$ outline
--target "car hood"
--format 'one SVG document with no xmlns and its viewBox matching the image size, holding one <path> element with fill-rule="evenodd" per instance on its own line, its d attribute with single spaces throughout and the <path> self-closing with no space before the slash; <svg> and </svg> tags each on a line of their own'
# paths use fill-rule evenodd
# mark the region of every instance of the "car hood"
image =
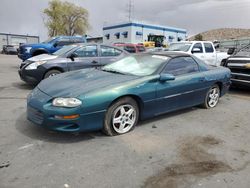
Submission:
<svg viewBox="0 0 250 188">
<path fill-rule="evenodd" d="M 138 76 L 129 75 L 125 75 L 107 72 L 95 69 L 82 69 L 84 70 L 74 71 L 70 72 L 61 74 L 44 80 L 37 86 L 41 91 L 52 97 L 76 97 L 93 91 L 112 86 L 122 83 L 139 78 Z"/>
<path fill-rule="evenodd" d="M 46 61 L 50 60 L 55 59 L 59 56 L 46 54 L 40 54 L 42 55 L 38 55 L 28 59 L 28 60 L 32 62 L 41 61 Z"/>
</svg>

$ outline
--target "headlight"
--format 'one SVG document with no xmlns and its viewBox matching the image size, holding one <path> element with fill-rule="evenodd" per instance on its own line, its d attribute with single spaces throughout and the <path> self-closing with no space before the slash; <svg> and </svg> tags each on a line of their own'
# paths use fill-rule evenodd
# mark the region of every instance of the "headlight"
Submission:
<svg viewBox="0 0 250 188">
<path fill-rule="evenodd" d="M 33 48 L 31 47 L 25 47 L 25 52 L 30 53 L 30 50 Z"/>
<path fill-rule="evenodd" d="M 37 69 L 38 66 L 43 64 L 47 62 L 45 61 L 38 61 L 33 63 L 32 63 L 28 65 L 28 66 L 24 69 L 29 70 Z"/>
<path fill-rule="evenodd" d="M 53 106 L 62 107 L 66 107 L 70 108 L 80 106 L 82 103 L 79 99 L 75 98 L 55 98 L 52 103 Z"/>
</svg>

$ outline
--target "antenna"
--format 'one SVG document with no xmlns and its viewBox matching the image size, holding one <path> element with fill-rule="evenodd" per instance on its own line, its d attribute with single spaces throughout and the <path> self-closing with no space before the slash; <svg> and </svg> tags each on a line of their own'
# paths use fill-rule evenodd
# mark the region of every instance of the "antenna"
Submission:
<svg viewBox="0 0 250 188">
<path fill-rule="evenodd" d="M 128 7 L 128 18 L 130 23 L 132 19 L 133 10 L 134 6 L 132 2 L 132 0 L 129 0 Z"/>
</svg>

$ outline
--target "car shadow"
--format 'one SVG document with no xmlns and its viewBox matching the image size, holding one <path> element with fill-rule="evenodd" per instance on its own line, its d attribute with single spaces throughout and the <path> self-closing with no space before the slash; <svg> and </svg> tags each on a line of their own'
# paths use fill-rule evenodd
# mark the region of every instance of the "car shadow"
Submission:
<svg viewBox="0 0 250 188">
<path fill-rule="evenodd" d="M 229 91 L 229 93 L 238 94 L 249 95 L 250 93 L 250 88 L 242 87 L 231 87 Z"/>
<path fill-rule="evenodd" d="M 45 142 L 51 142 L 65 144 L 75 143 L 78 142 L 85 141 L 93 139 L 97 137 L 103 137 L 106 136 L 101 133 L 102 132 L 80 133 L 74 133 L 62 132 L 52 131 L 39 126 L 34 124 L 30 122 L 26 119 L 26 115 L 27 114 L 23 113 L 17 118 L 15 125 L 17 131 L 26 136 L 36 140 L 41 140 Z"/>
<path fill-rule="evenodd" d="M 164 119 L 171 118 L 177 116 L 179 116 L 183 114 L 198 110 L 202 110 L 202 108 L 198 106 L 194 106 L 196 107 L 191 107 L 179 110 L 178 110 L 171 112 L 166 113 L 158 116 L 156 116 L 152 118 L 140 121 L 138 125 L 138 126 L 142 126 L 150 124 L 154 124 L 155 122 L 160 121 Z"/>
<path fill-rule="evenodd" d="M 30 85 L 23 82 L 15 82 L 11 84 L 13 85 L 12 86 L 22 90 L 32 90 L 36 87 L 34 85 Z"/>
</svg>

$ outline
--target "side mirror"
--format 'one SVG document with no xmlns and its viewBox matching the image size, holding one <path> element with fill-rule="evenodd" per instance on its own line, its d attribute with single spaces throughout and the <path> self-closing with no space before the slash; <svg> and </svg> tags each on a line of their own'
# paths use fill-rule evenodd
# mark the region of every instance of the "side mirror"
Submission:
<svg viewBox="0 0 250 188">
<path fill-rule="evenodd" d="M 73 52 L 74 53 L 72 53 L 67 57 L 70 58 L 73 62 L 75 58 L 79 56 L 77 54 Z"/>
<path fill-rule="evenodd" d="M 228 55 L 232 55 L 235 51 L 235 48 L 229 48 L 227 52 Z"/>
<path fill-rule="evenodd" d="M 159 80 L 162 82 L 173 80 L 175 80 L 175 76 L 171 74 L 161 74 Z"/>
<path fill-rule="evenodd" d="M 193 48 L 192 51 L 192 53 L 200 53 L 202 51 L 198 48 Z"/>
</svg>

